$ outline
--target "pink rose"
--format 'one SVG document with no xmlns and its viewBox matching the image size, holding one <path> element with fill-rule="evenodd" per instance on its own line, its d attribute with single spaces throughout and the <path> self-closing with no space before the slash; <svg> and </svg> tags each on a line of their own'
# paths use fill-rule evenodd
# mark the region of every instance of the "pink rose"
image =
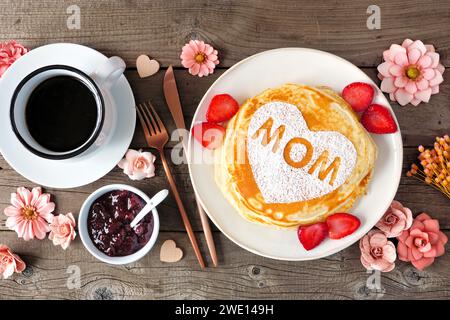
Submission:
<svg viewBox="0 0 450 320">
<path fill-rule="evenodd" d="M 416 217 L 410 229 L 403 231 L 401 235 L 397 237 L 398 241 L 397 249 L 398 255 L 400 260 L 412 263 L 418 270 L 423 270 L 434 262 L 435 258 L 445 254 L 445 245 L 448 240 L 447 236 L 441 231 L 438 220 L 431 218 L 427 213 L 422 213 Z"/>
<path fill-rule="evenodd" d="M 121 160 L 117 165 L 122 169 L 124 173 L 128 175 L 130 179 L 135 180 L 141 180 L 145 178 L 149 178 L 155 176 L 155 169 L 154 162 L 156 158 L 152 153 L 148 152 L 142 152 L 142 150 L 137 151 L 135 150 L 129 149 L 126 154 L 124 159 Z"/>
<path fill-rule="evenodd" d="M 24 262 L 20 258 L 18 255 L 14 254 L 8 246 L 0 244 L 0 273 L 3 279 L 7 279 L 15 272 L 20 273 L 24 270 L 26 266 Z"/>
<path fill-rule="evenodd" d="M 76 235 L 75 229 L 76 223 L 72 213 L 69 213 L 65 215 L 61 214 L 54 217 L 50 226 L 50 230 L 49 239 L 52 240 L 54 245 L 60 245 L 65 250 L 70 245 L 71 241 L 75 239 Z"/>
<path fill-rule="evenodd" d="M 395 245 L 390 241 L 389 241 L 384 233 L 378 230 L 372 230 L 360 240 L 361 262 L 367 270 L 378 270 L 382 272 L 388 272 L 394 269 L 395 265 L 396 255 Z"/>
<path fill-rule="evenodd" d="M 385 233 L 388 238 L 398 237 L 403 231 L 408 229 L 411 227 L 413 219 L 411 210 L 405 207 L 399 202 L 394 200 L 384 215 L 375 226 Z"/>
<path fill-rule="evenodd" d="M 12 63 L 13 63 L 19 58 L 28 52 L 29 50 L 24 47 L 20 44 L 13 40 L 5 43 L 0 43 L 0 79 L 2 76 Z"/>
</svg>

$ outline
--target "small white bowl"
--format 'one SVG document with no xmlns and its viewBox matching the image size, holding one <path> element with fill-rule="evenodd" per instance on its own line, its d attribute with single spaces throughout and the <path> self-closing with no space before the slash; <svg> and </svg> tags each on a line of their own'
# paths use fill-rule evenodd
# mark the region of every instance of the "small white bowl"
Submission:
<svg viewBox="0 0 450 320">
<path fill-rule="evenodd" d="M 101 261 L 114 265 L 122 265 L 134 262 L 145 256 L 153 247 L 158 237 L 160 224 L 159 221 L 159 216 L 156 208 L 152 210 L 153 220 L 153 229 L 151 237 L 145 246 L 133 254 L 126 256 L 111 257 L 99 250 L 94 244 L 89 236 L 87 220 L 88 220 L 89 210 L 93 202 L 106 193 L 117 190 L 126 190 L 134 193 L 141 197 L 147 204 L 151 199 L 143 192 L 136 188 L 122 184 L 111 184 L 98 189 L 91 194 L 85 201 L 81 207 L 78 219 L 78 229 L 81 240 L 87 250 L 95 257 Z"/>
</svg>

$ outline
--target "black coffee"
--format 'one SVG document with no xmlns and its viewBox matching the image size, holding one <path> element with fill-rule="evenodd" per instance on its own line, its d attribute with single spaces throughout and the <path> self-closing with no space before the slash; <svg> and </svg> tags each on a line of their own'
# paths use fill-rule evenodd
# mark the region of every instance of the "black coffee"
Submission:
<svg viewBox="0 0 450 320">
<path fill-rule="evenodd" d="M 47 149 L 56 152 L 65 152 L 76 149 L 85 143 L 90 137 L 95 129 L 98 115 L 97 102 L 94 93 L 82 82 L 76 78 L 68 76 L 57 76 L 46 80 L 39 84 L 30 95 L 26 108 L 26 121 L 29 132 L 39 145 Z"/>
</svg>

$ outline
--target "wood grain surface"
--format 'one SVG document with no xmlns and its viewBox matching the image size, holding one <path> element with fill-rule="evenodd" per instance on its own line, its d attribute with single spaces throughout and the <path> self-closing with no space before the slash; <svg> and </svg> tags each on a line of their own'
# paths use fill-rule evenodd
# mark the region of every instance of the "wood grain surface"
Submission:
<svg viewBox="0 0 450 320">
<path fill-rule="evenodd" d="M 373 67 L 379 64 L 383 51 L 392 43 L 398 43 L 407 37 L 417 38 L 437 45 L 445 64 L 449 66 L 450 34 L 450 2 L 445 0 L 422 0 L 402 1 L 380 0 L 375 2 L 370 0 L 321 0 L 285 0 L 279 1 L 263 0 L 137 0 L 97 1 L 85 0 L 71 1 L 45 0 L 41 1 L 27 0 L 4 0 L 0 2 L 1 24 L 0 40 L 16 39 L 31 47 L 56 42 L 76 42 L 90 46 L 110 55 L 119 55 L 125 58 L 129 66 L 134 66 L 136 57 L 143 52 L 156 57 L 164 65 L 180 65 L 179 54 L 184 43 L 191 39 L 203 39 L 219 49 L 223 67 L 228 67 L 240 60 L 260 51 L 282 47 L 309 47 L 332 52 L 345 58 L 357 65 Z M 369 30 L 366 25 L 368 5 L 377 4 L 381 10 L 381 30 Z M 68 5 L 77 4 L 81 11 L 81 29 L 69 30 L 66 26 Z"/>
<path fill-rule="evenodd" d="M 335 53 L 361 67 L 372 79 L 376 80 L 376 66 L 380 63 L 382 52 L 392 43 L 399 43 L 406 38 L 421 39 L 436 46 L 445 65 L 450 67 L 450 1 L 376 1 L 381 10 L 381 30 L 368 30 L 366 26 L 367 10 L 372 1 L 312 1 L 306 0 L 254 1 L 178 1 L 157 0 L 149 1 L 76 1 L 81 10 L 81 30 L 69 30 L 66 26 L 67 8 L 73 1 L 19 1 L 5 0 L 0 2 L 0 41 L 15 39 L 32 48 L 45 44 L 64 41 L 88 45 L 108 55 L 124 56 L 129 68 L 126 73 L 137 101 L 152 100 L 170 132 L 175 127 L 165 103 L 162 91 L 163 70 L 148 79 L 139 79 L 135 67 L 135 58 L 143 52 L 160 61 L 164 68 L 173 63 L 187 124 L 191 122 L 198 103 L 210 85 L 234 63 L 255 53 L 277 47 L 310 47 Z M 79 238 L 65 251 L 55 246 L 48 240 L 27 242 L 17 239 L 16 234 L 5 227 L 5 217 L 2 212 L 9 202 L 9 195 L 19 186 L 33 187 L 32 183 L 19 176 L 0 155 L 0 243 L 7 244 L 23 257 L 29 267 L 21 274 L 0 282 L 0 299 L 162 299 L 166 298 L 181 299 L 229 298 L 294 299 L 448 299 L 450 295 L 449 254 L 439 258 L 434 265 L 422 272 L 403 262 L 398 262 L 395 271 L 381 275 L 382 291 L 376 292 L 365 284 L 369 276 L 360 263 L 357 245 L 324 259 L 306 262 L 282 262 L 260 257 L 243 250 L 213 228 L 221 266 L 200 271 L 179 217 L 175 201 L 171 196 L 161 206 L 161 234 L 154 250 L 142 260 L 128 266 L 114 267 L 98 262 L 84 249 Z M 450 122 L 450 73 L 445 72 L 439 94 L 432 97 L 430 103 L 417 107 L 392 104 L 401 127 L 404 145 L 403 175 L 396 198 L 417 214 L 424 211 L 439 219 L 446 233 L 450 232 L 449 199 L 426 185 L 405 176 L 405 172 L 418 155 L 417 144 L 432 145 L 435 136 L 448 133 Z M 138 187 L 150 195 L 168 186 L 158 159 L 156 176 L 150 180 L 132 182 L 117 168 L 98 181 L 83 187 L 64 190 L 47 189 L 57 204 L 56 213 L 73 211 L 76 215 L 85 198 L 98 187 L 112 183 L 127 183 Z M 192 77 L 180 65 L 179 56 L 182 45 L 190 39 L 201 39 L 211 43 L 220 51 L 221 64 L 214 74 L 205 78 Z M 205 255 L 207 250 L 194 204 L 187 165 L 173 165 L 172 169 Z M 159 248 L 165 239 L 174 239 L 186 254 L 176 265 L 159 262 Z M 70 268 L 80 269 L 81 287 L 70 289 L 67 284 Z M 146 147 L 139 125 L 132 143 L 133 148 Z M 167 151 L 169 155 L 176 142 L 171 142 Z"/>
<path fill-rule="evenodd" d="M 450 298 L 449 267 L 450 255 L 443 256 L 429 269 L 421 273 L 408 264 L 399 263 L 395 270 L 382 276 L 380 291 L 370 290 L 366 282 L 369 276 L 359 262 L 359 250 L 357 246 L 353 246 L 336 254 L 318 261 L 310 261 L 301 263 L 269 260 L 243 251 L 219 233 L 215 233 L 215 240 L 220 249 L 219 254 L 220 267 L 201 270 L 196 266 L 197 262 L 186 235 L 180 232 L 172 233 L 162 232 L 156 245 L 158 249 L 166 239 L 174 239 L 186 255 L 178 264 L 168 264 L 160 261 L 158 250 L 153 251 L 140 261 L 126 266 L 112 267 L 100 262 L 91 256 L 83 247 L 80 241 L 76 241 L 66 252 L 53 246 L 50 240 L 26 242 L 17 242 L 15 234 L 9 232 L 2 236 L 2 241 L 14 243 L 14 247 L 28 263 L 28 268 L 20 275 L 1 282 L 1 298 L 20 299 L 149 299 L 255 299 L 389 299 L 408 298 L 413 299 Z M 81 287 L 72 289 L 71 277 L 74 269 L 80 271 L 81 279 Z M 201 241 L 202 252 L 207 252 L 205 241 Z"/>
</svg>

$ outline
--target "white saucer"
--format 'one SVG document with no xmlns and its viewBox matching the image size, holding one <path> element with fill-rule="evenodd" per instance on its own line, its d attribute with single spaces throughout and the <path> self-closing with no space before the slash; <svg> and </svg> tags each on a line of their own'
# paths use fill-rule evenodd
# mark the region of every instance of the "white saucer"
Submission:
<svg viewBox="0 0 450 320">
<path fill-rule="evenodd" d="M 49 65 L 59 64 L 72 66 L 90 75 L 94 73 L 97 67 L 107 60 L 106 56 L 95 50 L 81 45 L 61 43 L 43 46 L 32 50 L 14 63 L 0 79 L 0 152 L 12 168 L 29 180 L 39 185 L 56 188 L 68 188 L 77 187 L 88 184 L 99 179 L 113 169 L 124 155 L 131 142 L 134 133 L 136 120 L 134 97 L 130 85 L 123 74 L 111 92 L 111 96 L 106 97 L 117 112 L 113 115 L 114 119 L 111 123 L 110 133 L 95 150 L 71 159 L 63 160 L 50 160 L 38 157 L 23 147 L 12 130 L 9 114 L 10 101 L 16 87 L 23 78 L 34 70 Z"/>
<path fill-rule="evenodd" d="M 193 164 L 195 156 L 202 152 L 202 146 L 191 137 L 189 143 L 190 173 L 193 185 L 205 210 L 211 219 L 228 238 L 249 251 L 259 255 L 275 259 L 296 261 L 318 259 L 335 253 L 349 246 L 357 241 L 371 229 L 382 216 L 394 198 L 400 181 L 403 154 L 401 134 L 398 132 L 394 134 L 382 135 L 372 135 L 378 148 L 378 157 L 375 165 L 374 174 L 368 188 L 368 193 L 357 202 L 350 212 L 358 216 L 362 222 L 360 228 L 351 235 L 339 240 L 327 239 L 314 249 L 307 252 L 298 241 L 296 229 L 279 230 L 249 222 L 242 217 L 225 199 L 214 180 L 212 157 L 200 164 Z M 332 54 L 317 50 L 300 48 L 284 48 L 263 52 L 250 57 L 236 64 L 216 80 L 203 97 L 191 123 L 195 124 L 204 121 L 207 108 L 212 97 L 220 93 L 229 93 L 241 104 L 248 98 L 256 95 L 268 88 L 276 87 L 289 82 L 316 86 L 321 85 L 328 86 L 340 93 L 346 85 L 356 81 L 371 83 L 376 89 L 375 102 L 392 109 L 383 94 L 366 74 L 349 62 Z"/>
</svg>

